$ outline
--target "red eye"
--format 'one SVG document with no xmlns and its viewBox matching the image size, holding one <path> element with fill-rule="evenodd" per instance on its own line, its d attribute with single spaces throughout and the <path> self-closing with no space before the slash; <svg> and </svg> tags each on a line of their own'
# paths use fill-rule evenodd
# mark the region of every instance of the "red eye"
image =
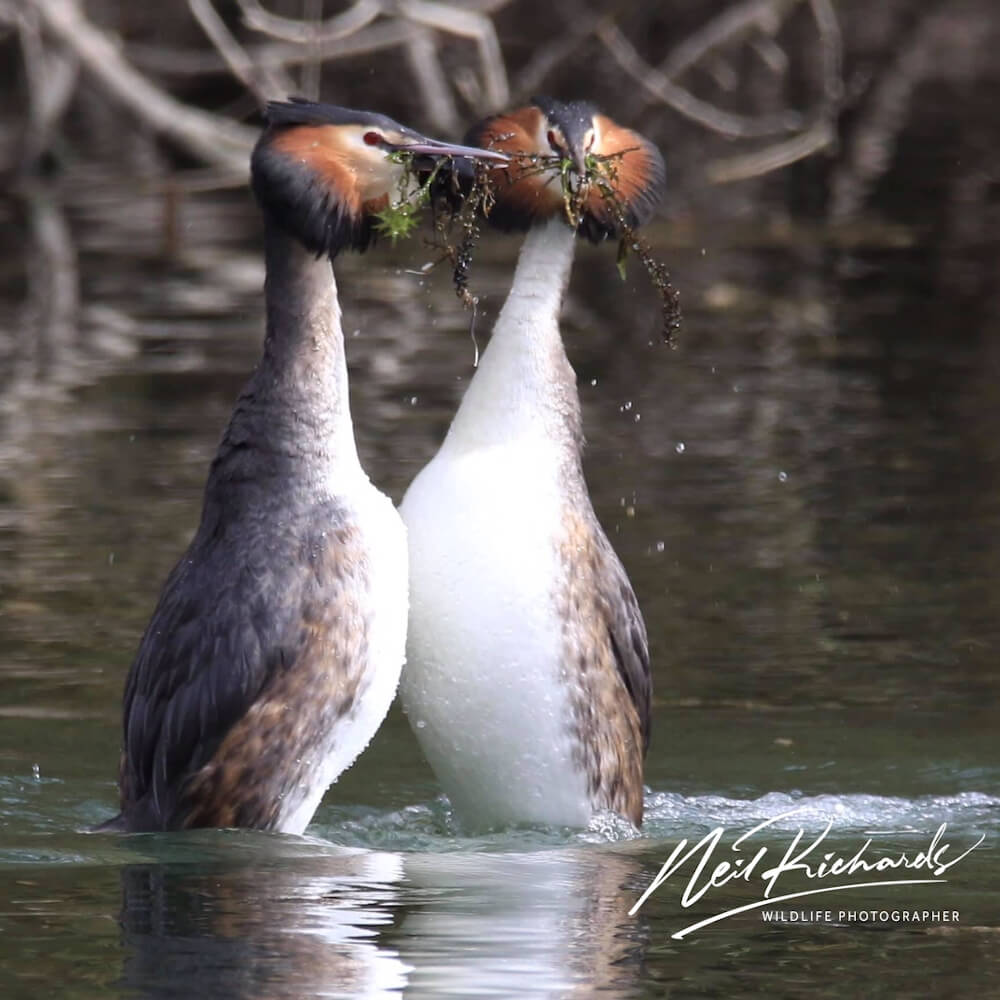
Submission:
<svg viewBox="0 0 1000 1000">
<path fill-rule="evenodd" d="M 553 151 L 559 152 L 561 148 L 554 130 L 549 130 L 547 133 L 547 140 Z"/>
<path fill-rule="evenodd" d="M 365 133 L 362 140 L 368 145 L 372 146 L 380 144 L 383 140 L 381 135 L 378 132 L 370 131 Z"/>
</svg>

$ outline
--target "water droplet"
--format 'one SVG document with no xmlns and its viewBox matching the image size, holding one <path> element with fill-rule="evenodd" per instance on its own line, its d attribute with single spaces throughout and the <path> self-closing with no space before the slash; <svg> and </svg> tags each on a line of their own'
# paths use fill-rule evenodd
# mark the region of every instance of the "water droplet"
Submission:
<svg viewBox="0 0 1000 1000">
<path fill-rule="evenodd" d="M 635 507 L 629 504 L 625 509 L 625 513 L 627 517 L 631 518 L 635 518 Z"/>
<path fill-rule="evenodd" d="M 598 382 L 598 378 L 594 378 L 590 381 L 590 385 L 593 387 L 597 386 Z"/>
<path fill-rule="evenodd" d="M 620 408 L 620 412 L 629 412 L 632 408 L 632 401 L 628 400 L 623 403 Z"/>
<path fill-rule="evenodd" d="M 415 395 L 409 398 L 409 403 L 412 407 L 416 405 L 418 401 L 418 397 Z"/>
<path fill-rule="evenodd" d="M 636 413 L 634 417 L 634 422 L 638 423 L 641 419 L 641 414 L 637 413 Z"/>
<path fill-rule="evenodd" d="M 779 471 L 778 476 L 778 480 L 783 483 L 787 481 L 788 477 L 787 473 L 783 471 Z"/>
<path fill-rule="evenodd" d="M 684 442 L 678 442 L 675 446 L 675 452 L 678 454 L 684 454 L 686 447 Z"/>
<path fill-rule="evenodd" d="M 657 552 L 661 552 L 665 551 L 665 542 L 661 540 L 657 541 L 655 546 Z"/>
<path fill-rule="evenodd" d="M 108 565 L 113 567 L 115 559 L 115 554 L 113 551 L 108 554 Z"/>
<path fill-rule="evenodd" d="M 427 724 L 425 720 L 417 720 L 414 725 L 418 729 L 422 729 L 426 728 Z"/>
<path fill-rule="evenodd" d="M 37 762 L 32 765 L 32 774 L 35 781 L 40 781 L 40 766 Z"/>
</svg>

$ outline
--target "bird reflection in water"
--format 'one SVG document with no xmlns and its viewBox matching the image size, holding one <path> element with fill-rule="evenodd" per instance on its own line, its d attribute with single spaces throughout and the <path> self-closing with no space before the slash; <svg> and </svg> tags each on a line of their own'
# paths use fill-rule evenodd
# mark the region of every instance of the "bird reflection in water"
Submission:
<svg viewBox="0 0 1000 1000">
<path fill-rule="evenodd" d="M 160 1000 L 170 997 L 238 998 L 348 997 L 363 1000 L 390 997 L 490 996 L 532 998 L 634 995 L 647 948 L 645 916 L 629 917 L 628 908 L 640 890 L 641 857 L 624 844 L 612 851 L 592 846 L 502 854 L 474 851 L 409 853 L 342 851 L 330 845 L 291 843 L 276 850 L 274 841 L 255 835 L 226 835 L 216 850 L 200 835 L 183 844 L 193 852 L 190 862 L 179 856 L 175 839 L 163 861 L 129 865 L 122 870 L 124 963 L 119 985 L 131 995 Z"/>
<path fill-rule="evenodd" d="M 122 871 L 122 924 L 124 957 L 120 986 L 130 994 L 149 998 L 186 997 L 279 1000 L 312 996 L 366 998 L 397 996 L 406 984 L 408 969 L 394 949 L 379 944 L 379 931 L 393 921 L 403 860 L 397 854 L 353 851 L 335 855 L 329 847 L 319 854 L 286 857 L 234 850 L 231 842 L 209 857 L 203 852 L 193 861 L 127 865 Z"/>
<path fill-rule="evenodd" d="M 638 856 L 593 848 L 568 848 L 519 853 L 450 853 L 407 856 L 405 867 L 408 884 L 434 890 L 426 905 L 408 909 L 396 938 L 402 960 L 412 967 L 407 996 L 479 996 L 547 998 L 600 995 L 609 998 L 634 996 L 646 949 L 645 918 L 628 916 L 641 866 Z"/>
</svg>

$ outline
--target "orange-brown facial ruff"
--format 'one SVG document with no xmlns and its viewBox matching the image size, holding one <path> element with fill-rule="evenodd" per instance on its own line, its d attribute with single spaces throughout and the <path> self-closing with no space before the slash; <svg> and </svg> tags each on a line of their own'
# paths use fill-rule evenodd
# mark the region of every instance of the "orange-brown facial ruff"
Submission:
<svg viewBox="0 0 1000 1000">
<path fill-rule="evenodd" d="M 571 192 L 579 191 L 577 233 L 595 242 L 622 234 L 622 223 L 633 230 L 650 219 L 662 199 L 665 187 L 665 166 L 659 150 L 641 135 L 614 122 L 587 102 L 562 102 L 539 96 L 527 106 L 487 118 L 469 130 L 466 143 L 511 154 L 515 160 L 510 166 L 492 173 L 495 201 L 488 220 L 503 230 L 524 230 L 559 215 L 566 216 L 568 204 L 574 200 L 565 193 L 561 164 L 569 163 L 566 174 Z"/>
<path fill-rule="evenodd" d="M 253 190 L 268 219 L 290 233 L 312 252 L 334 257 L 341 248 L 364 250 L 375 237 L 373 213 L 387 205 L 402 168 L 388 160 L 379 143 L 386 133 L 399 129 L 398 124 L 382 116 L 302 102 L 271 104 L 268 109 L 268 126 L 257 143 L 250 162 Z"/>
<path fill-rule="evenodd" d="M 376 235 L 375 213 L 384 209 L 401 193 L 400 184 L 432 172 L 443 159 L 447 170 L 454 158 L 507 162 L 502 155 L 428 138 L 383 115 L 294 99 L 288 102 L 271 102 L 267 109 L 268 126 L 260 138 L 251 157 L 252 188 L 269 222 L 280 226 L 314 253 L 333 256 L 344 247 L 363 250 Z"/>
</svg>

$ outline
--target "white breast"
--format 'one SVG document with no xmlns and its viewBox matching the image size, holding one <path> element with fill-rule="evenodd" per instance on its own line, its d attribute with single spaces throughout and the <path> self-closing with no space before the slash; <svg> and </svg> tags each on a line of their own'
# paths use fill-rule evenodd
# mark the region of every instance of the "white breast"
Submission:
<svg viewBox="0 0 1000 1000">
<path fill-rule="evenodd" d="M 584 775 L 573 759 L 569 701 L 561 672 L 562 627 L 553 598 L 562 571 L 555 544 L 562 508 L 556 475 L 560 456 L 550 442 L 523 440 L 466 450 L 445 446 L 413 483 L 400 507 L 409 535 L 411 595 L 407 659 L 400 687 L 403 703 L 422 748 L 464 824 L 478 828 L 521 822 L 584 826 L 590 815 Z"/>
<path fill-rule="evenodd" d="M 362 535 L 367 554 L 370 610 L 367 675 L 352 711 L 337 721 L 333 750 L 324 760 L 322 776 L 309 796 L 281 826 L 283 832 L 300 833 L 306 828 L 327 789 L 356 759 L 368 745 L 383 721 L 396 693 L 405 656 L 408 603 L 408 565 L 406 533 L 402 520 L 391 501 L 365 478 L 352 488 L 346 501 L 351 507 L 355 523 Z"/>
</svg>

